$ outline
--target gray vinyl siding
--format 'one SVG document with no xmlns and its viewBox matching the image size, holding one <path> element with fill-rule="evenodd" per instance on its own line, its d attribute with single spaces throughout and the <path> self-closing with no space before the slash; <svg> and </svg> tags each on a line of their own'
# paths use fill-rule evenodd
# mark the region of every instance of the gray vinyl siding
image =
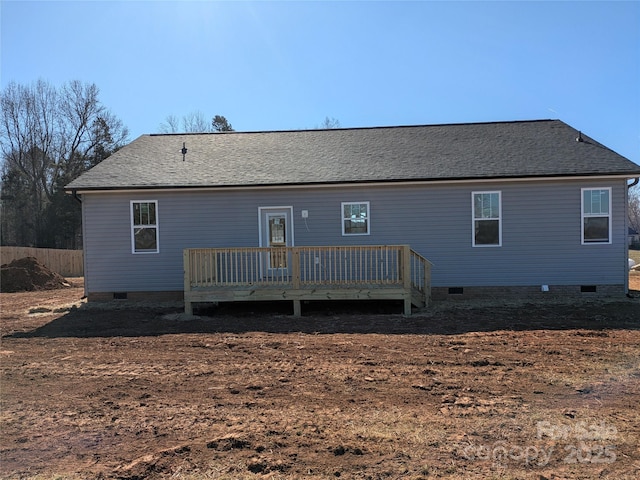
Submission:
<svg viewBox="0 0 640 480">
<path fill-rule="evenodd" d="M 627 243 L 625 220 L 626 182 L 622 180 L 497 182 L 436 185 L 398 185 L 276 189 L 89 193 L 83 194 L 83 205 L 86 285 L 87 293 L 183 290 L 182 252 L 184 248 L 207 247 L 258 246 L 258 207 L 293 207 L 294 243 L 299 246 L 311 245 L 408 244 L 433 263 L 432 280 L 433 287 L 470 286 L 593 285 L 625 284 Z M 585 187 L 612 187 L 612 243 L 605 245 L 581 245 L 581 189 Z M 471 191 L 502 191 L 502 247 L 472 247 Z M 159 254 L 131 254 L 130 200 L 158 200 Z M 341 202 L 361 202 L 370 201 L 370 235 L 342 236 Z M 309 210 L 306 222 L 301 216 L 301 210 Z"/>
</svg>

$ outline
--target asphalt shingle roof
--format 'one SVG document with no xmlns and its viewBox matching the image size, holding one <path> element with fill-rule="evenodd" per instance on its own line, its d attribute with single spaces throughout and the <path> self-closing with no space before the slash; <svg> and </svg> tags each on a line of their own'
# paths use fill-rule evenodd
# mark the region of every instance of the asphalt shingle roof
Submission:
<svg viewBox="0 0 640 480">
<path fill-rule="evenodd" d="M 143 135 L 126 146 L 69 184 L 68 190 L 85 190 L 148 188 L 212 187 L 410 181 L 433 181 L 465 179 L 619 175 L 640 176 L 639 166 L 583 134 L 581 142 L 577 141 L 578 131 L 559 120 L 528 121 L 320 130 Z M 188 151 L 184 162 L 181 150 L 184 142 Z"/>
</svg>

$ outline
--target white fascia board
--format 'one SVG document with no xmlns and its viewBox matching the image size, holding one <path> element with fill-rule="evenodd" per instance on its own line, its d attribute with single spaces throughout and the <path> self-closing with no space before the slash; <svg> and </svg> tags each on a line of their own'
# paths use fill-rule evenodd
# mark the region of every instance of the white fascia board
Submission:
<svg viewBox="0 0 640 480">
<path fill-rule="evenodd" d="M 582 181 L 587 180 L 592 181 L 622 179 L 631 179 L 636 177 L 628 175 L 600 175 L 596 176 L 576 176 L 496 178 L 425 180 L 392 181 L 352 182 L 338 183 L 312 184 L 280 185 L 214 186 L 154 187 L 124 188 L 88 189 L 65 189 L 66 193 L 88 194 L 111 193 L 131 193 L 179 191 L 226 191 L 249 190 L 278 190 L 289 189 L 293 190 L 304 189 L 350 188 L 380 186 L 401 186 L 461 184 L 504 183 L 566 181 Z"/>
</svg>

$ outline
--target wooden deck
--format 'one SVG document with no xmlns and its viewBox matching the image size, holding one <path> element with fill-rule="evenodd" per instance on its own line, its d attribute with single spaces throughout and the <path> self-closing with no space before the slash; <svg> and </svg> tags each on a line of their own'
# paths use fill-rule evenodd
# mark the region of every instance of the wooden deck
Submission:
<svg viewBox="0 0 640 480">
<path fill-rule="evenodd" d="M 301 300 L 404 300 L 404 314 L 410 315 L 412 305 L 423 307 L 428 304 L 430 297 L 431 263 L 406 245 L 379 246 L 315 246 L 270 248 L 254 247 L 226 248 L 201 248 L 184 250 L 184 291 L 185 313 L 192 314 L 193 303 L 284 300 L 293 302 L 294 315 L 299 316 L 301 312 Z"/>
</svg>

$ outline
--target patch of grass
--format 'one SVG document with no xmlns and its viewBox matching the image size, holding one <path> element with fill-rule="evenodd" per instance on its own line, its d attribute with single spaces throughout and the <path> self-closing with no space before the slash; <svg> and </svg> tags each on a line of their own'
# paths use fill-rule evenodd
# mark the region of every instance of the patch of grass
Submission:
<svg viewBox="0 0 640 480">
<path fill-rule="evenodd" d="M 626 355 L 622 354 L 612 358 L 606 357 L 602 352 L 590 357 L 582 357 L 580 361 L 580 368 L 567 368 L 560 364 L 556 366 L 548 366 L 539 376 L 544 379 L 551 385 L 563 385 L 577 390 L 594 385 L 600 390 L 605 386 L 633 383 L 635 378 L 640 374 L 640 364 L 633 354 Z"/>
<path fill-rule="evenodd" d="M 640 249 L 636 250 L 629 249 L 629 258 L 633 259 L 636 263 L 637 264 L 639 264 L 640 262 Z"/>
<path fill-rule="evenodd" d="M 422 452 L 429 444 L 442 437 L 445 434 L 433 425 L 426 425 L 413 415 L 394 409 L 373 409 L 368 412 L 353 419 L 349 426 L 345 426 L 345 431 L 351 439 L 359 438 L 367 442 L 372 442 L 380 446 L 387 444 L 391 454 L 397 449 L 398 442 L 402 440 L 407 446 L 415 447 Z"/>
</svg>

